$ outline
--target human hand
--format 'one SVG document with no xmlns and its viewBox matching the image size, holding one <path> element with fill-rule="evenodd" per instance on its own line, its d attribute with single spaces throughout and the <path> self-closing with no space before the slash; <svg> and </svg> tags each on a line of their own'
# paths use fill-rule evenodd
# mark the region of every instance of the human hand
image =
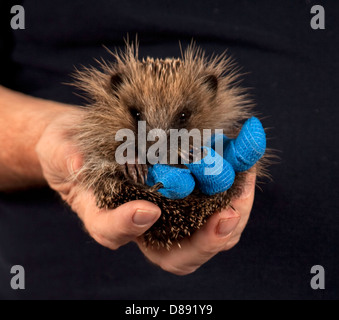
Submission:
<svg viewBox="0 0 339 320">
<path fill-rule="evenodd" d="M 82 115 L 82 110 L 73 110 L 68 113 L 60 116 L 49 125 L 42 135 L 36 149 L 44 176 L 51 188 L 57 191 L 82 221 L 89 235 L 101 245 L 114 250 L 129 242 L 134 241 L 149 260 L 169 272 L 180 275 L 190 274 L 219 252 L 230 249 L 238 242 L 248 220 L 254 197 L 255 173 L 248 173 L 245 190 L 240 198 L 232 200 L 233 209 L 229 208 L 213 215 L 202 229 L 196 232 L 193 236 L 182 241 L 181 248 L 173 246 L 171 250 L 151 248 L 145 248 L 142 239 L 142 234 L 152 226 L 161 215 L 160 209 L 153 203 L 141 200 L 129 202 L 113 210 L 99 209 L 96 205 L 96 200 L 92 190 L 84 190 L 79 182 L 67 179 L 75 172 L 82 167 L 82 157 L 68 139 L 65 134 L 68 129 L 78 122 Z"/>
<path fill-rule="evenodd" d="M 83 111 L 74 109 L 69 112 L 58 117 L 49 125 L 43 133 L 37 145 L 36 150 L 44 176 L 50 187 L 59 193 L 63 200 L 65 200 L 82 221 L 86 230 L 97 242 L 104 246 L 114 250 L 127 243 L 134 240 L 145 232 L 160 217 L 161 211 L 156 205 L 146 201 L 132 201 L 125 204 L 114 210 L 99 209 L 96 205 L 96 200 L 92 190 L 85 190 L 80 183 L 70 178 L 72 174 L 81 168 L 82 164 L 82 157 L 66 136 L 69 129 L 76 125 L 83 115 Z"/>
<path fill-rule="evenodd" d="M 187 238 L 180 242 L 180 247 L 174 245 L 170 251 L 163 249 L 145 248 L 141 236 L 137 240 L 137 244 L 141 250 L 149 260 L 169 272 L 179 275 L 186 275 L 193 272 L 219 252 L 228 250 L 235 246 L 239 241 L 242 233 L 248 221 L 254 200 L 256 176 L 255 169 L 251 169 L 251 171 L 247 174 L 243 192 L 239 197 L 231 201 L 231 206 L 221 212 L 213 214 L 202 228 L 194 233 L 190 238 Z"/>
</svg>

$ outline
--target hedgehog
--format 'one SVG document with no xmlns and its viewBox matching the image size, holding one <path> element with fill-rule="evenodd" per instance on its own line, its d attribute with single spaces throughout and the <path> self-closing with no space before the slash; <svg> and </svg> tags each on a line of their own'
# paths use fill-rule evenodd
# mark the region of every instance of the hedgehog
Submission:
<svg viewBox="0 0 339 320">
<path fill-rule="evenodd" d="M 138 200 L 148 200 L 161 208 L 161 216 L 155 224 L 143 234 L 144 245 L 153 247 L 170 249 L 175 243 L 179 246 L 182 239 L 189 237 L 203 226 L 211 215 L 232 205 L 231 200 L 241 194 L 246 172 L 240 172 L 236 174 L 232 187 L 226 191 L 213 195 L 203 194 L 197 186 L 193 192 L 183 199 L 170 199 L 159 193 L 159 185 L 149 186 L 146 182 L 151 163 L 140 163 L 138 143 L 136 138 L 134 160 L 124 164 L 118 163 L 115 152 L 123 142 L 116 139 L 116 134 L 122 129 L 126 129 L 138 136 L 137 124 L 144 120 L 146 133 L 153 129 L 161 129 L 168 134 L 171 129 L 197 129 L 201 132 L 205 129 L 221 129 L 228 138 L 236 138 L 240 130 L 242 122 L 252 115 L 253 103 L 246 90 L 240 86 L 240 69 L 226 52 L 220 55 L 206 56 L 203 50 L 193 43 L 182 53 L 180 58 L 139 58 L 138 50 L 139 44 L 135 43 L 126 43 L 125 50 L 111 52 L 112 61 L 96 60 L 100 67 L 85 67 L 75 72 L 73 85 L 84 92 L 88 103 L 84 108 L 84 116 L 76 127 L 72 129 L 72 139 L 83 156 L 83 166 L 76 175 L 82 186 L 93 190 L 99 208 L 113 209 L 129 201 Z M 265 174 L 264 157 L 255 166 L 258 177 Z M 154 142 L 147 142 L 144 149 L 149 149 Z M 178 147 L 178 156 L 185 158 Z"/>
</svg>

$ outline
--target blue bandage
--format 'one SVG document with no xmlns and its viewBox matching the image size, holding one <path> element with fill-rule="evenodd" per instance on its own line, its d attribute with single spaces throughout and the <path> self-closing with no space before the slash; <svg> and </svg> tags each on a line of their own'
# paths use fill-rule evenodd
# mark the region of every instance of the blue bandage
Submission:
<svg viewBox="0 0 339 320">
<path fill-rule="evenodd" d="M 211 143 L 211 147 L 203 147 L 208 154 L 199 162 L 194 162 L 186 165 L 189 169 L 181 169 L 173 166 L 157 164 L 149 168 L 147 185 L 152 186 L 159 182 L 163 184 L 163 188 L 159 189 L 159 192 L 166 197 L 172 199 L 181 199 L 186 197 L 194 190 L 195 184 L 194 176 L 200 189 L 204 194 L 213 195 L 228 190 L 233 184 L 235 177 L 235 172 L 241 172 L 249 169 L 264 155 L 266 147 L 266 136 L 261 123 L 257 118 L 253 117 L 246 121 L 236 139 L 230 139 L 226 136 L 222 134 L 212 136 Z M 216 146 L 217 142 L 223 143 L 223 156 L 219 154 L 214 150 Z"/>
<path fill-rule="evenodd" d="M 224 157 L 233 167 L 236 172 L 240 172 L 245 171 L 249 169 L 262 157 L 265 152 L 266 146 L 266 136 L 264 130 L 260 121 L 256 117 L 252 117 L 246 121 L 241 130 L 238 136 L 235 140 L 231 140 L 228 145 L 224 152 Z"/>
<path fill-rule="evenodd" d="M 193 177 L 191 174 L 189 169 L 183 169 L 167 165 L 161 164 L 156 164 L 149 168 L 146 184 L 152 186 L 159 182 L 163 184 L 163 188 L 160 188 L 158 191 L 164 196 L 171 199 L 180 199 L 184 198 L 190 194 L 194 190 L 195 186 L 195 182 Z"/>
<path fill-rule="evenodd" d="M 232 139 L 228 138 L 225 134 L 217 133 L 219 134 L 212 135 L 211 140 L 211 148 L 218 152 L 220 150 L 216 150 L 216 147 L 218 144 L 218 148 L 221 144 L 222 148 L 222 154 L 220 155 L 223 155 L 223 153 L 226 149 L 230 141 L 232 141 Z"/>
<path fill-rule="evenodd" d="M 199 188 L 203 193 L 209 195 L 213 195 L 225 191 L 231 187 L 234 181 L 235 175 L 234 169 L 232 167 L 225 159 L 211 148 L 207 147 L 202 147 L 207 151 L 207 155 L 200 161 L 191 163 L 186 165 L 190 170 L 195 177 L 198 183 Z"/>
</svg>

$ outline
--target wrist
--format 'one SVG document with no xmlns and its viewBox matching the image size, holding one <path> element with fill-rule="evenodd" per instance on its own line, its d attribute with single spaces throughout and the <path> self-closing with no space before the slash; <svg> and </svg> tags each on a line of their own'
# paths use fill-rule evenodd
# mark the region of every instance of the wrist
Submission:
<svg viewBox="0 0 339 320">
<path fill-rule="evenodd" d="M 32 186 L 42 186 L 46 184 L 37 155 L 35 151 L 36 145 L 47 126 L 57 117 L 70 109 L 68 105 L 32 97 L 6 89 L 0 86 L 0 124 L 1 128 L 0 145 L 0 190 L 7 190 L 20 189 Z"/>
</svg>

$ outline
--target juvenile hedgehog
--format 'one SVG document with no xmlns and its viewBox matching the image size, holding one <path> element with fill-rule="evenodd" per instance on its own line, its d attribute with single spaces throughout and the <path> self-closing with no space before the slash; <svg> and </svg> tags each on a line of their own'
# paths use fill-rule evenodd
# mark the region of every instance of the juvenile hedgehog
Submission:
<svg viewBox="0 0 339 320">
<path fill-rule="evenodd" d="M 143 199 L 153 202 L 161 208 L 162 212 L 161 218 L 144 234 L 145 245 L 168 248 L 204 225 L 210 215 L 227 207 L 233 197 L 240 193 L 245 173 L 238 173 L 230 190 L 211 196 L 205 195 L 196 187 L 190 195 L 183 199 L 175 200 L 164 197 L 155 188 L 146 185 L 149 164 L 138 164 L 138 153 L 135 154 L 135 163 L 122 165 L 116 162 L 115 152 L 122 142 L 115 139 L 116 133 L 121 129 L 129 129 L 134 132 L 138 143 L 138 121 L 146 121 L 146 132 L 157 127 L 167 133 L 172 129 L 207 129 L 222 129 L 228 137 L 233 138 L 237 136 L 243 120 L 250 116 L 251 103 L 244 90 L 237 85 L 238 71 L 229 57 L 222 55 L 207 59 L 202 51 L 193 45 L 189 46 L 180 59 L 169 58 L 165 59 L 138 59 L 138 45 L 127 44 L 125 52 L 113 53 L 113 63 L 101 62 L 101 70 L 91 67 L 77 72 L 75 85 L 86 93 L 90 104 L 85 110 L 84 118 L 72 133 L 75 143 L 84 156 L 84 164 L 78 175 L 84 188 L 93 188 L 99 208 L 115 208 L 128 201 Z M 260 175 L 262 164 L 261 160 L 256 166 Z M 147 149 L 152 145 L 148 142 Z"/>
</svg>

